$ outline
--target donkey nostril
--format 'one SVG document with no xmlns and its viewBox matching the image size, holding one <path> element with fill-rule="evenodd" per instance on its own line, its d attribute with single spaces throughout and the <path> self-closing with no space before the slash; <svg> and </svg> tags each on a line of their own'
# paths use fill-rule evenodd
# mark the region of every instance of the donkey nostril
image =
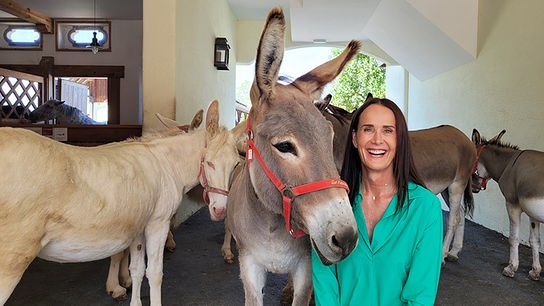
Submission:
<svg viewBox="0 0 544 306">
<path fill-rule="evenodd" d="M 331 245 L 337 248 L 339 252 L 344 256 L 348 256 L 355 247 L 357 243 L 357 233 L 352 230 L 346 230 L 335 234 L 331 236 Z"/>
<path fill-rule="evenodd" d="M 339 244 L 338 240 L 337 240 L 335 235 L 333 235 L 331 239 L 332 245 L 336 247 L 341 248 L 341 246 Z"/>
</svg>

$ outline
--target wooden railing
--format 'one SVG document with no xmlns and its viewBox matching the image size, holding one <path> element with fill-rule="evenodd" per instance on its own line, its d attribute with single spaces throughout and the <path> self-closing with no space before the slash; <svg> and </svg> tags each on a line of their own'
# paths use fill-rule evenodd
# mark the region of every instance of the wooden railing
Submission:
<svg viewBox="0 0 544 306">
<path fill-rule="evenodd" d="M 44 79 L 43 77 L 30 74 L 7 69 L 0 68 L 0 103 L 1 107 L 0 114 L 0 122 L 17 122 L 22 123 L 27 122 L 26 118 L 30 112 L 37 108 L 42 100 Z"/>
</svg>

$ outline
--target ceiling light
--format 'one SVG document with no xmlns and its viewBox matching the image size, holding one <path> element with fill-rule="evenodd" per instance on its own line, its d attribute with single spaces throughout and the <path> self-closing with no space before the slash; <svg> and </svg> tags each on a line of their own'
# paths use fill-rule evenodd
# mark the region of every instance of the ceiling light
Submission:
<svg viewBox="0 0 544 306">
<path fill-rule="evenodd" d="M 91 50 L 93 54 L 97 54 L 101 46 L 98 42 L 96 28 L 96 0 L 93 0 L 94 5 L 93 8 L 93 15 L 94 13 L 93 22 L 94 27 L 93 30 L 93 35 L 92 42 L 88 45 L 86 47 L 91 49 Z"/>
</svg>

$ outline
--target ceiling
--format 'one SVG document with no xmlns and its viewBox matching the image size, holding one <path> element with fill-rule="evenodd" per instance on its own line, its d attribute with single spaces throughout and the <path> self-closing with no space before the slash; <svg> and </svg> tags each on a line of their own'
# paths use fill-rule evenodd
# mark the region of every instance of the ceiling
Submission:
<svg viewBox="0 0 544 306">
<path fill-rule="evenodd" d="M 23 6 L 39 12 L 52 18 L 94 18 L 95 4 L 93 0 L 12 0 Z M 107 19 L 134 20 L 142 19 L 143 13 L 143 5 L 141 0 L 96 0 L 96 18 Z M 0 10 L 0 18 L 8 18 L 12 16 Z"/>
<path fill-rule="evenodd" d="M 353 39 L 371 42 L 402 66 L 421 80 L 423 80 L 473 60 L 477 53 L 478 0 L 325 0 L 227 0 L 237 20 L 264 20 L 272 6 L 281 6 L 290 25 L 292 42 L 345 42 Z M 52 18 L 91 18 L 117 20 L 141 20 L 143 15 L 143 0 L 13 0 L 18 4 L 31 8 Z M 0 10 L 0 18 L 10 16 Z"/>
<path fill-rule="evenodd" d="M 311 41 L 315 39 L 325 39 L 329 41 L 347 41 L 353 39 L 365 40 L 362 34 L 362 28 L 379 0 L 283 0 L 227 0 L 236 18 L 240 20 L 264 20 L 272 6 L 281 6 L 284 10 L 287 19 L 291 21 L 292 33 L 300 41 Z M 96 0 L 96 9 L 93 0 L 14 0 L 19 4 L 44 14 L 52 18 L 94 18 L 101 19 L 134 20 L 142 19 L 143 14 L 142 1 L 128 0 Z M 0 19 L 14 17 L 0 10 Z"/>
</svg>

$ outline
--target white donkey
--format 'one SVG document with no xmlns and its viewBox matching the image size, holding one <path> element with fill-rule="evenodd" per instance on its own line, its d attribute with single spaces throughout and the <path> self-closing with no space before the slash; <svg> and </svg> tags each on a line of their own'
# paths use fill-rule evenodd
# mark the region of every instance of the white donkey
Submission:
<svg viewBox="0 0 544 306">
<path fill-rule="evenodd" d="M 206 118 L 206 128 L 180 135 L 165 137 L 143 138 L 139 141 L 123 142 L 96 147 L 80 147 L 63 144 L 24 129 L 0 128 L 0 157 L 3 161 L 3 168 L 0 174 L 0 226 L 2 253 L 0 260 L 0 306 L 6 302 L 28 266 L 35 257 L 58 262 L 80 262 L 96 260 L 111 256 L 130 246 L 130 270 L 133 283 L 131 306 L 141 305 L 140 294 L 144 271 L 149 281 L 151 305 L 161 305 L 161 291 L 163 260 L 163 250 L 171 219 L 185 193 L 206 177 L 208 185 L 223 190 L 228 189 L 231 173 L 238 161 L 238 156 L 233 137 L 227 129 L 219 126 L 218 104 L 215 100 L 209 107 Z M 226 198 L 222 193 L 209 194 L 211 211 L 217 205 L 225 205 Z M 145 255 L 148 263 L 146 270 Z"/>
<path fill-rule="evenodd" d="M 128 248 L 123 251 L 116 254 L 110 257 L 110 264 L 106 284 L 106 292 L 112 296 L 116 300 L 125 300 L 128 298 L 127 294 L 127 290 L 132 284 L 132 282 L 129 271 L 129 254 L 130 250 Z M 201 108 L 194 116 L 190 124 L 184 125 L 157 113 L 156 116 L 164 125 L 167 129 L 158 131 L 154 131 L 152 135 L 163 137 L 172 136 L 194 130 L 198 128 L 202 122 L 203 118 L 203 111 Z M 176 245 L 171 231 L 169 231 L 165 245 L 165 249 L 171 252 L 175 249 Z M 219 210 L 224 208 L 218 207 L 214 207 Z M 130 139 L 126 141 L 135 141 Z"/>
</svg>

